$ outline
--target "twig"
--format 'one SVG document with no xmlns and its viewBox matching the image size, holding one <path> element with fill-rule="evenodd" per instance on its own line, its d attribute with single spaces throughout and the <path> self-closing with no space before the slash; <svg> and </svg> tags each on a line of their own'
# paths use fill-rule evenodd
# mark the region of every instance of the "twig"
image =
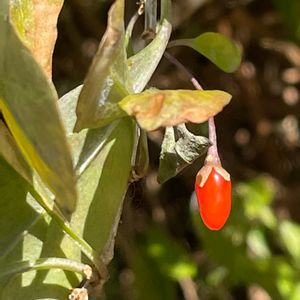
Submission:
<svg viewBox="0 0 300 300">
<path fill-rule="evenodd" d="M 200 299 L 197 293 L 196 287 L 194 281 L 190 278 L 187 278 L 179 280 L 179 284 L 181 288 L 185 299 L 188 300 L 200 300 Z"/>
</svg>

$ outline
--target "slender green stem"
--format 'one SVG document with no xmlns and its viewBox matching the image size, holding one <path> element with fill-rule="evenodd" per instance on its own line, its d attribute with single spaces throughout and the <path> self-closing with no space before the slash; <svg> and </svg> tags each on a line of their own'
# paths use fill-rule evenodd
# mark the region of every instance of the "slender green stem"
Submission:
<svg viewBox="0 0 300 300">
<path fill-rule="evenodd" d="M 107 269 L 105 265 L 101 260 L 97 252 L 82 238 L 74 232 L 69 223 L 63 216 L 62 214 L 56 206 L 50 207 L 48 203 L 50 201 L 45 201 L 39 193 L 31 186 L 30 191 L 32 195 L 36 200 L 57 223 L 65 232 L 67 234 L 71 237 L 81 250 L 88 258 L 93 264 L 98 271 L 101 278 L 106 279 L 108 275 Z"/>
<path fill-rule="evenodd" d="M 42 258 L 35 261 L 24 261 L 5 265 L 1 267 L 0 278 L 5 278 L 5 277 L 34 270 L 41 270 L 57 268 L 55 269 L 61 269 L 78 273 L 86 276 L 87 265 L 72 260 L 61 258 Z"/>
</svg>

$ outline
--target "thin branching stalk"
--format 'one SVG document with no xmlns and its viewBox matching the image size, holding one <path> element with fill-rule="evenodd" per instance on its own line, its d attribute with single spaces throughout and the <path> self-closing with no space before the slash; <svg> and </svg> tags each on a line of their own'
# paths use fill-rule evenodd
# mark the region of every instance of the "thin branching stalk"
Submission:
<svg viewBox="0 0 300 300">
<path fill-rule="evenodd" d="M 208 120 L 209 134 L 209 139 L 213 145 L 208 149 L 208 153 L 207 158 L 205 162 L 207 165 L 207 163 L 220 164 L 220 160 L 218 152 L 217 144 L 216 125 L 215 127 L 214 117 L 210 117 Z M 203 89 L 199 82 L 195 77 L 181 62 L 177 60 L 174 56 L 167 52 L 166 53 L 165 51 L 164 56 L 179 69 L 186 74 L 195 88 L 195 89 L 199 90 L 203 90 Z"/>
</svg>

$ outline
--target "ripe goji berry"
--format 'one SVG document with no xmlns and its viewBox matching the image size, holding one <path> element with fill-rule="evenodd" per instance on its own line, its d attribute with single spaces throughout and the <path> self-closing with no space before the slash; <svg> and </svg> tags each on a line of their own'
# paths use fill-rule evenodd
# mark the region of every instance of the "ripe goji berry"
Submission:
<svg viewBox="0 0 300 300">
<path fill-rule="evenodd" d="M 226 222 L 229 216 L 231 208 L 231 184 L 230 175 L 219 165 L 205 165 L 198 173 L 196 179 L 195 186 L 195 190 L 199 206 L 200 214 L 204 223 L 209 229 L 214 230 L 218 230 L 222 228 Z"/>
</svg>

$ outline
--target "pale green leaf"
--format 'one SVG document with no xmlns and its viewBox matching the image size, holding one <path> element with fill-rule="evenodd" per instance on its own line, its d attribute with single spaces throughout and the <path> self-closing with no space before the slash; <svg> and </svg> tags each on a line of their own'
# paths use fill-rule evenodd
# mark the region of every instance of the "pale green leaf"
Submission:
<svg viewBox="0 0 300 300">
<path fill-rule="evenodd" d="M 38 280 L 37 273 L 33 271 L 15 276 L 13 268 L 7 269 L 8 265 L 16 266 L 16 263 L 27 260 L 34 261 L 46 256 L 46 252 L 43 248 L 43 244 L 49 239 L 48 253 L 51 258 L 57 255 L 63 257 L 67 256 L 71 257 L 70 253 L 73 253 L 73 248 L 78 249 L 77 261 L 80 262 L 81 256 L 80 251 L 77 245 L 69 239 L 71 246 L 63 250 L 59 246 L 61 239 L 64 235 L 61 229 L 55 223 L 55 231 L 51 235 L 49 229 L 50 219 L 32 197 L 29 192 L 29 184 L 19 175 L 0 157 L 0 232 L 0 264 L 1 274 L 6 275 L 0 279 L 0 299 L 22 299 L 26 300 L 46 298 L 55 300 L 66 299 L 69 293 L 68 289 L 77 285 L 81 278 L 73 275 L 72 281 L 63 271 L 54 270 L 52 274 L 57 280 L 57 284 L 48 282 L 46 279 L 47 270 Z"/>
<path fill-rule="evenodd" d="M 184 163 L 181 158 L 177 155 L 175 148 L 176 143 L 175 136 L 174 128 L 172 127 L 166 127 L 164 138 L 161 148 L 159 168 L 157 178 L 158 182 L 161 184 L 173 177 L 176 176 L 179 171 L 180 164 L 184 164 Z"/>
<path fill-rule="evenodd" d="M 19 240 L 23 238 L 23 232 L 37 221 L 39 216 L 35 209 L 31 207 L 26 203 L 26 199 L 28 187 L 28 183 L 11 168 L 0 155 L 0 215 L 1 213 L 0 222 L 0 259 L 5 255 L 11 251 L 11 250 Z"/>
<path fill-rule="evenodd" d="M 171 31 L 171 27 L 170 23 L 165 19 L 160 26 L 156 36 L 150 44 L 141 50 L 136 54 L 128 59 L 129 76 L 130 76 L 133 86 L 132 90 L 136 93 L 143 91 L 153 74 L 162 57 L 170 37 Z"/>
<path fill-rule="evenodd" d="M 12 27 L 7 21 L 0 20 L 0 108 L 8 126 L 17 144 L 31 167 L 35 169 L 48 188 L 53 192 L 60 207 L 69 212 L 75 209 L 76 197 L 76 181 L 73 169 L 70 152 L 67 142 L 63 126 L 59 116 L 56 104 L 57 98 L 56 92 L 53 86 L 47 80 L 45 76 L 27 48 L 22 44 Z"/>
<path fill-rule="evenodd" d="M 271 253 L 265 237 L 262 231 L 261 231 L 257 229 L 253 229 L 248 232 L 247 237 L 247 244 L 252 255 L 254 255 L 259 258 L 263 258 L 270 257 Z"/>
<path fill-rule="evenodd" d="M 32 180 L 32 172 L 26 161 L 23 156 L 18 147 L 14 139 L 5 124 L 0 120 L 0 153 L 13 168 L 24 178 L 29 182 L 33 181 Z"/>
<path fill-rule="evenodd" d="M 283 222 L 282 222 L 279 227 L 280 238 L 282 241 L 284 246 L 288 252 L 293 258 L 297 263 L 300 263 L 300 226 L 297 224 L 287 220 Z"/>
<path fill-rule="evenodd" d="M 161 20 L 165 19 L 164 18 L 170 22 L 171 22 L 172 8 L 172 4 L 171 0 L 162 0 L 161 3 Z"/>
<path fill-rule="evenodd" d="M 199 156 L 204 154 L 208 149 L 211 145 L 211 143 L 206 137 L 200 136 L 195 135 L 188 131 L 184 124 L 181 124 L 175 127 L 176 142 L 175 149 L 177 154 L 188 164 L 192 164 Z"/>
<path fill-rule="evenodd" d="M 79 175 L 78 184 L 78 190 L 79 194 L 78 207 L 72 217 L 71 225 L 73 224 L 94 249 L 102 254 L 103 249 L 110 243 L 109 239 L 115 223 L 118 224 L 119 213 L 126 190 L 131 168 L 131 159 L 133 148 L 133 140 L 135 131 L 133 122 L 127 118 L 114 122 L 108 127 L 93 129 L 85 129 L 78 133 L 72 133 L 72 129 L 76 120 L 75 113 L 77 98 L 80 91 L 80 86 L 60 99 L 59 104 L 71 146 L 75 165 Z M 101 213 L 102 217 L 98 218 Z"/>
<path fill-rule="evenodd" d="M 247 217 L 251 220 L 258 220 L 262 222 L 266 226 L 270 228 L 275 228 L 277 221 L 275 216 L 270 205 L 274 198 L 274 185 L 270 178 L 266 177 L 261 177 L 256 179 L 249 182 L 244 183 L 240 183 L 236 188 L 237 192 L 243 200 L 244 211 Z"/>
<path fill-rule="evenodd" d="M 125 62 L 126 60 L 124 52 L 125 51 L 124 44 L 124 0 L 116 0 L 109 12 L 107 29 L 102 39 L 87 76 L 80 94 L 76 109 L 77 119 L 75 126 L 74 131 L 78 132 L 84 128 L 103 126 L 116 119 L 124 116 L 118 106 L 112 100 L 108 100 L 112 89 L 114 88 L 115 98 L 121 98 L 125 96 L 127 92 L 125 87 L 122 87 L 122 81 L 126 75 L 126 71 L 127 67 Z M 101 119 L 108 119 L 105 122 Z"/>
<path fill-rule="evenodd" d="M 171 41 L 168 46 L 170 47 L 177 46 L 187 46 L 192 48 L 207 58 L 222 70 L 229 73 L 234 72 L 239 66 L 241 62 L 242 55 L 241 54 L 241 49 L 234 44 L 230 39 L 223 35 L 218 33 L 210 32 L 202 34 L 195 38 L 187 39 L 183 39 Z"/>
<path fill-rule="evenodd" d="M 9 0 L 4 0 L 0 2 L 0 17 L 3 19 L 7 18 L 7 17 L 9 13 Z"/>
<path fill-rule="evenodd" d="M 127 112 L 128 115 L 135 116 L 140 126 L 146 130 L 151 131 L 163 126 L 172 126 L 186 122 L 202 123 L 208 120 L 208 118 L 213 116 L 220 112 L 224 106 L 228 104 L 232 96 L 225 92 L 216 90 L 214 91 L 184 90 L 148 90 L 139 94 L 129 95 L 119 102 L 120 107 Z"/>
<path fill-rule="evenodd" d="M 182 124 L 175 127 L 166 127 L 165 134 L 161 149 L 159 166 L 158 175 L 157 179 L 159 183 L 163 183 L 171 178 L 175 176 L 180 172 L 186 167 L 194 162 L 197 158 L 205 153 L 211 144 L 207 138 L 201 136 L 197 136 L 193 134 L 187 130 L 184 124 Z"/>
<path fill-rule="evenodd" d="M 119 221 L 123 199 L 127 189 L 133 144 L 134 122 L 128 118 L 102 129 L 83 130 L 79 133 L 71 133 L 76 119 L 75 111 L 78 95 L 80 91 L 80 86 L 59 100 L 59 105 L 64 119 L 69 141 L 72 147 L 73 159 L 81 172 L 78 179 L 79 198 L 77 207 L 71 217 L 70 225 L 77 235 L 85 239 L 103 259 L 107 263 L 111 260 L 113 253 L 114 240 Z M 48 217 L 42 217 L 36 226 L 32 227 L 12 250 L 0 263 L 3 267 L 10 263 L 22 260 L 38 261 L 42 258 L 47 258 L 51 257 L 64 258 L 80 263 L 91 263 L 82 254 L 80 246 L 66 235 L 58 224 Z M 0 299 L 22 299 L 26 300 L 37 299 L 67 299 L 70 292 L 69 289 L 79 284 L 82 277 L 70 272 L 60 269 L 30 271 L 2 282 Z"/>
</svg>

